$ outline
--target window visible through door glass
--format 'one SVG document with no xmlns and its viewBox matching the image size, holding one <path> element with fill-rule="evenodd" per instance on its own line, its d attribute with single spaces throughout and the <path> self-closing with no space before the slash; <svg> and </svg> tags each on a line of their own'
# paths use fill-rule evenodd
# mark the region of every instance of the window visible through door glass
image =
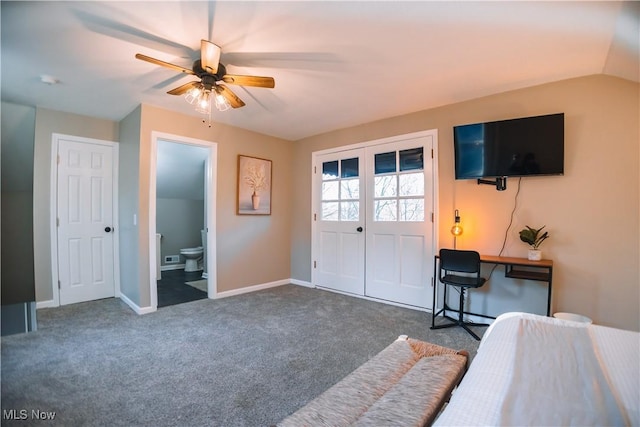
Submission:
<svg viewBox="0 0 640 427">
<path fill-rule="evenodd" d="M 336 160 L 337 161 L 325 162 L 323 164 L 322 170 L 323 176 L 323 180 L 333 179 L 338 178 L 338 161 Z"/>
<path fill-rule="evenodd" d="M 350 178 L 359 176 L 359 158 L 352 158 L 350 159 L 345 159 L 341 160 L 341 172 L 340 176 L 343 178 Z"/>
<path fill-rule="evenodd" d="M 389 152 L 387 153 L 380 153 L 375 155 L 374 160 L 374 167 L 376 175 L 385 173 L 396 172 L 396 152 Z"/>
<path fill-rule="evenodd" d="M 359 201 L 360 195 L 359 186 L 360 182 L 359 177 L 359 158 L 351 158 L 347 159 L 337 160 L 323 163 L 322 168 L 323 173 L 322 178 L 322 200 L 321 219 L 327 221 L 359 221 Z"/>
<path fill-rule="evenodd" d="M 419 147 L 411 149 L 394 152 L 376 154 L 374 158 L 374 168 L 375 172 L 374 183 L 374 221 L 424 221 L 424 169 L 423 148 Z"/>
<path fill-rule="evenodd" d="M 423 157 L 423 147 L 415 148 L 414 149 L 402 150 L 399 152 L 400 162 L 400 171 L 418 170 L 422 170 L 424 162 Z"/>
</svg>

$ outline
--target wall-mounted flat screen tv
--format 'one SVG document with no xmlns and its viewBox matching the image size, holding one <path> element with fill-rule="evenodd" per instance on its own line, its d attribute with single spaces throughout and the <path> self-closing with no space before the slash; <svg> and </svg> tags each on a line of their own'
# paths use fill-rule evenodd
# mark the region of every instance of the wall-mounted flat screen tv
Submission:
<svg viewBox="0 0 640 427">
<path fill-rule="evenodd" d="M 510 177 L 544 175 L 562 175 L 564 171 L 564 113 L 455 126 L 454 130 L 455 179 L 471 179 L 493 177 Z"/>
</svg>

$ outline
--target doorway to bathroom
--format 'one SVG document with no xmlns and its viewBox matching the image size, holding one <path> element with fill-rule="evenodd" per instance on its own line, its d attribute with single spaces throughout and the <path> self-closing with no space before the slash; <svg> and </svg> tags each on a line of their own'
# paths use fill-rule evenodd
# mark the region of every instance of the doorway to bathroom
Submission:
<svg viewBox="0 0 640 427">
<path fill-rule="evenodd" d="M 213 298 L 215 294 L 215 180 L 217 145 L 212 142 L 153 132 L 152 137 L 152 155 L 150 207 L 150 245 L 151 275 L 150 292 L 152 306 L 158 308 L 206 298 Z"/>
</svg>

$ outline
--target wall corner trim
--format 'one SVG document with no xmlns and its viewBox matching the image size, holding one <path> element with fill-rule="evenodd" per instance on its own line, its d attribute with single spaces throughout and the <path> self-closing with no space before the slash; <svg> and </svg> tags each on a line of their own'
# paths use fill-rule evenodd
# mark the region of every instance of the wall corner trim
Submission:
<svg viewBox="0 0 640 427">
<path fill-rule="evenodd" d="M 60 306 L 59 305 L 55 303 L 55 302 L 52 298 L 51 300 L 41 301 L 36 302 L 36 309 L 48 308 L 52 308 Z"/>
<path fill-rule="evenodd" d="M 127 297 L 123 294 L 121 293 L 119 297 L 122 301 L 128 305 L 135 313 L 141 315 L 150 313 L 158 311 L 157 310 L 157 308 L 151 307 L 152 306 L 146 307 L 140 307 Z"/>
<path fill-rule="evenodd" d="M 305 287 L 310 288 L 315 288 L 315 287 L 311 282 L 299 280 L 297 279 L 289 279 L 291 284 Z"/>
</svg>

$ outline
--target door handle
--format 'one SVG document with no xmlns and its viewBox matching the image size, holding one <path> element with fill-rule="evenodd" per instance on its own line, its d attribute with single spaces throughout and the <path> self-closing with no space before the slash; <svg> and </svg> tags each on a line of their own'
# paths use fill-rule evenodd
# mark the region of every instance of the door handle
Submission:
<svg viewBox="0 0 640 427">
<path fill-rule="evenodd" d="M 362 232 L 363 231 L 363 227 L 359 227 L 356 229 L 358 232 Z"/>
<path fill-rule="evenodd" d="M 108 233 L 112 231 L 112 228 L 108 226 L 103 230 Z"/>
</svg>

